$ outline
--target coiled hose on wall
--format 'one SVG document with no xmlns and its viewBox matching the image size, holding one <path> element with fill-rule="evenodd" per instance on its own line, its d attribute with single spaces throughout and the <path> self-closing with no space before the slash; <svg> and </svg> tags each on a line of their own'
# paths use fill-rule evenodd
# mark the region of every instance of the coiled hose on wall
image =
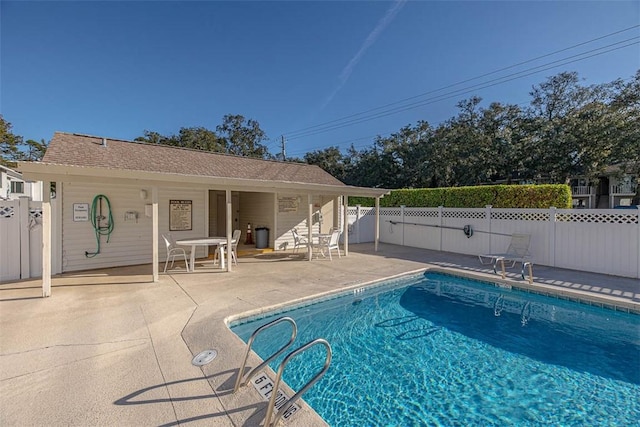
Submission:
<svg viewBox="0 0 640 427">
<path fill-rule="evenodd" d="M 97 243 L 97 248 L 95 252 L 91 252 L 85 251 L 85 257 L 92 258 L 100 253 L 101 245 L 101 241 L 100 236 L 107 236 L 106 242 L 108 243 L 114 228 L 114 223 L 109 199 L 104 195 L 100 194 L 94 197 L 91 207 L 90 214 L 91 223 L 94 229 Z M 106 202 L 107 216 L 103 216 L 102 200 Z"/>
</svg>

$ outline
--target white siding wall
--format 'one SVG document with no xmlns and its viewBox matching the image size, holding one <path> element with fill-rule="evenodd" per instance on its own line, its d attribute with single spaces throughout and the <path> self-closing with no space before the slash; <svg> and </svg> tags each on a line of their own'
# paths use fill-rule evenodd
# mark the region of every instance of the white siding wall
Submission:
<svg viewBox="0 0 640 427">
<path fill-rule="evenodd" d="M 65 183 L 63 187 L 62 225 L 63 229 L 62 266 L 63 271 L 73 271 L 98 268 L 150 263 L 152 251 L 152 218 L 145 216 L 145 205 L 151 203 L 151 188 L 146 188 L 148 196 L 146 200 L 141 199 L 139 186 L 120 186 L 105 184 L 95 185 L 71 183 Z M 193 230 L 171 232 L 176 239 L 192 237 L 201 237 L 206 235 L 205 207 L 206 191 L 181 189 L 169 190 L 163 189 L 159 190 L 159 233 L 169 232 L 169 199 L 192 200 Z M 101 236 L 101 253 L 92 258 L 85 257 L 85 252 L 95 252 L 97 247 L 96 236 L 90 221 L 73 222 L 73 203 L 87 203 L 91 206 L 93 199 L 99 194 L 103 194 L 109 199 L 114 223 L 114 229 L 107 244 L 107 236 Z M 160 239 L 160 259 L 162 263 L 167 255 L 164 242 Z M 138 220 L 125 220 L 126 211 L 134 211 L 138 213 Z M 206 250 L 202 247 L 197 256 L 204 256 Z M 106 205 L 103 201 L 103 214 L 106 214 Z"/>
<path fill-rule="evenodd" d="M 308 200 L 306 194 L 290 194 L 278 193 L 277 197 L 298 197 L 300 201 L 297 211 L 293 212 L 278 212 L 277 229 L 275 244 L 275 250 L 281 250 L 292 249 L 294 242 L 291 230 L 295 227 L 301 236 L 307 236 L 308 232 L 307 220 L 308 214 Z M 322 205 L 323 199 L 319 196 L 314 196 L 312 200 L 314 207 L 314 212 L 322 209 Z M 319 223 L 317 222 L 318 216 L 313 215 L 312 233 L 319 233 Z M 332 221 L 325 214 L 324 221 Z"/>
</svg>

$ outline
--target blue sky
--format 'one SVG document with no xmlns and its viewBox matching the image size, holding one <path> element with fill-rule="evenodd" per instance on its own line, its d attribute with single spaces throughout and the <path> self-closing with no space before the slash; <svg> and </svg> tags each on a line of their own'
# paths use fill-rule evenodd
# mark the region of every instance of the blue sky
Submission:
<svg viewBox="0 0 640 427">
<path fill-rule="evenodd" d="M 336 145 L 344 149 L 353 144 L 358 148 L 370 146 L 375 135 L 385 135 L 423 119 L 435 125 L 457 113 L 456 103 L 475 94 L 483 98 L 483 107 L 494 101 L 527 104 L 531 87 L 562 71 L 577 71 L 587 84 L 630 78 L 640 67 L 640 2 L 606 1 L 509 1 L 290 2 L 50 1 L 4 1 L 0 2 L 0 112 L 25 139 L 49 140 L 55 130 L 133 140 L 147 129 L 166 134 L 177 133 L 180 127 L 203 126 L 214 130 L 225 114 L 239 114 L 258 121 L 269 137 L 267 144 L 273 154 L 279 151 L 281 134 L 286 136 L 287 155 L 301 157 L 305 152 Z M 420 95 L 632 27 L 636 28 L 428 95 Z M 555 61 L 565 62 L 617 48 L 622 48 L 566 65 L 548 64 Z M 496 79 L 519 72 L 535 74 L 502 83 Z M 411 101 L 418 106 L 392 115 L 388 108 L 401 107 Z M 359 116 L 350 116 L 409 98 L 413 99 Z M 342 125 L 341 119 L 352 122 L 324 133 L 321 124 Z M 376 119 L 352 123 L 380 112 Z M 450 94 L 434 103 L 433 95 Z M 457 94 L 450 91 L 480 85 Z"/>
</svg>

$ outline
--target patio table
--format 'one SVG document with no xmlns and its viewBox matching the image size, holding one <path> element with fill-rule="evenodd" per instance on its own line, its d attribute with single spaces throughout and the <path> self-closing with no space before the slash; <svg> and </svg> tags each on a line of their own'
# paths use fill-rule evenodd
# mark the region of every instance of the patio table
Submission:
<svg viewBox="0 0 640 427">
<path fill-rule="evenodd" d="M 331 233 L 313 233 L 312 236 L 312 246 L 311 244 L 312 252 L 313 255 L 313 247 L 316 246 L 320 248 L 320 253 L 323 257 L 327 258 L 324 252 L 324 247 L 330 239 L 331 237 Z"/>
<path fill-rule="evenodd" d="M 192 238 L 177 240 L 176 244 L 184 246 L 191 246 L 190 263 L 190 272 L 194 272 L 196 247 L 201 246 L 217 246 L 217 251 L 220 251 L 220 268 L 225 269 L 225 260 L 224 249 L 227 243 L 227 237 L 204 237 L 202 238 Z M 236 242 L 232 240 L 232 244 Z"/>
</svg>

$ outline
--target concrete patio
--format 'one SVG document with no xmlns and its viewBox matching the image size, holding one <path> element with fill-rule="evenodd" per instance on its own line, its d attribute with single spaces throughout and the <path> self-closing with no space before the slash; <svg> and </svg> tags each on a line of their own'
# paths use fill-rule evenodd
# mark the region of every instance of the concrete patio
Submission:
<svg viewBox="0 0 640 427">
<path fill-rule="evenodd" d="M 40 280 L 0 283 L 0 426 L 176 425 L 257 426 L 263 422 L 266 403 L 251 385 L 231 394 L 245 346 L 226 326 L 224 319 L 249 312 L 255 312 L 289 302 L 427 268 L 438 268 L 466 275 L 472 274 L 496 283 L 501 280 L 486 266 L 481 266 L 476 257 L 382 244 L 378 253 L 371 244 L 351 245 L 349 257 L 306 261 L 302 255 L 278 252 L 241 258 L 231 274 L 215 269 L 210 260 L 197 261 L 195 273 L 186 273 L 183 265 L 160 277 L 160 283 L 152 283 L 150 265 L 65 274 L 54 278 L 51 298 L 42 299 Z M 564 298 L 586 299 L 640 313 L 640 284 L 639 280 L 534 266 L 536 291 L 561 293 Z M 320 426 L 326 424 L 307 406 L 301 402 L 302 409 L 286 425 Z M 218 357 L 206 367 L 198 368 L 191 364 L 192 356 L 206 349 L 217 349 Z M 518 272 L 511 270 L 506 282 L 526 287 Z M 259 359 L 252 355 L 247 366 L 257 366 Z"/>
</svg>

